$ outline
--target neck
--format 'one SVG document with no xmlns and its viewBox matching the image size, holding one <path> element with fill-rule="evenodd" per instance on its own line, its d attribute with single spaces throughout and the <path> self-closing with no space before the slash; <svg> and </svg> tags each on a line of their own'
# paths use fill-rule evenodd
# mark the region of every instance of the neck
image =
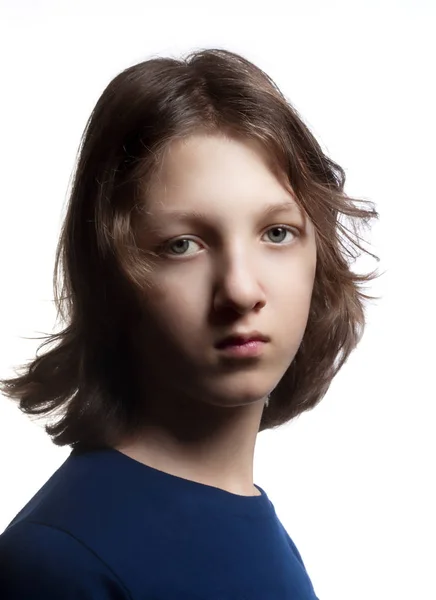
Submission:
<svg viewBox="0 0 436 600">
<path fill-rule="evenodd" d="M 138 433 L 118 444 L 116 449 L 136 460 L 164 472 L 241 495 L 251 496 L 260 494 L 253 482 L 253 468 L 255 444 L 265 400 L 244 406 L 228 407 L 218 407 L 204 403 L 186 402 L 180 398 L 169 403 L 161 401 L 153 406 L 148 406 L 145 423 Z M 158 409 L 165 406 L 165 410 Z"/>
</svg>

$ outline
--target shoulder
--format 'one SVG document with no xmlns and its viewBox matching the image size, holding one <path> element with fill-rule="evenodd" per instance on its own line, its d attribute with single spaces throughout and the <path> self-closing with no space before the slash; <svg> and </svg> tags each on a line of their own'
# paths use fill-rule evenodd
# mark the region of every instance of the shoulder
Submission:
<svg viewBox="0 0 436 600">
<path fill-rule="evenodd" d="M 117 576 L 94 552 L 66 531 L 41 523 L 25 520 L 6 529 L 0 536 L 0 598 L 8 598 L 8 600 L 23 600 L 28 598 L 49 600 L 62 598 L 66 600 L 80 597 L 84 600 L 127 600 L 133 598 Z"/>
</svg>

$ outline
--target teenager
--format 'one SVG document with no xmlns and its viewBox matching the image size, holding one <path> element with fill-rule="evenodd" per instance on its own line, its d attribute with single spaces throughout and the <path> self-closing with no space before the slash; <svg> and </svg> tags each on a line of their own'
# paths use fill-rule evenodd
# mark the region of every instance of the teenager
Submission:
<svg viewBox="0 0 436 600">
<path fill-rule="evenodd" d="M 61 332 L 49 336 L 43 346 L 50 345 L 14 378 L 2 380 L 2 393 L 17 400 L 25 414 L 56 417 L 45 429 L 56 445 L 72 447 L 68 458 L 0 535 L 0 597 L 11 600 L 25 599 L 237 600 L 316 600 L 316 594 L 301 556 L 263 488 L 253 482 L 253 460 L 257 433 L 284 424 L 317 405 L 363 334 L 365 294 L 360 287 L 376 275 L 357 275 L 350 269 L 355 250 L 362 250 L 356 226 L 378 216 L 373 206 L 346 196 L 344 170 L 325 155 L 299 115 L 265 73 L 240 55 L 219 48 L 193 52 L 185 59 L 153 58 L 124 70 L 109 83 L 91 115 L 84 134 L 55 264 L 55 299 L 64 323 Z M 354 227 L 345 227 L 344 216 Z"/>
</svg>

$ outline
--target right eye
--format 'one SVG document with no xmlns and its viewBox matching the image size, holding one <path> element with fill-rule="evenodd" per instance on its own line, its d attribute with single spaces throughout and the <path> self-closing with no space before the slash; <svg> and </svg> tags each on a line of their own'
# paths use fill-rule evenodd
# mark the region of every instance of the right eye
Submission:
<svg viewBox="0 0 436 600">
<path fill-rule="evenodd" d="M 176 240 L 169 243 L 165 245 L 165 251 L 169 253 L 170 255 L 175 256 L 183 256 L 190 255 L 194 252 L 187 252 L 189 249 L 189 243 L 198 245 L 198 243 L 193 240 L 189 238 L 180 238 Z"/>
</svg>

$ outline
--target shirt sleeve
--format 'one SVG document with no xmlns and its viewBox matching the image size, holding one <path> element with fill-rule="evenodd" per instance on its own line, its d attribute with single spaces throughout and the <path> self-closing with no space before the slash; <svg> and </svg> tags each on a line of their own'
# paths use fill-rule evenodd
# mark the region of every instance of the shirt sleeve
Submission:
<svg viewBox="0 0 436 600">
<path fill-rule="evenodd" d="M 313 592 L 315 600 L 319 600 L 315 593 L 312 582 L 311 581 L 307 572 L 307 570 L 300 553 L 295 544 L 284 527 L 282 523 L 281 525 L 282 529 L 285 535 L 287 541 L 293 553 L 301 565 L 303 569 L 306 573 L 311 585 Z"/>
<path fill-rule="evenodd" d="M 78 540 L 68 533 L 44 524 L 29 522 L 21 522 L 7 529 L 0 537 L 0 599 L 5 600 L 78 600 L 132 600 L 132 596 L 122 582 L 100 558 Z"/>
</svg>

